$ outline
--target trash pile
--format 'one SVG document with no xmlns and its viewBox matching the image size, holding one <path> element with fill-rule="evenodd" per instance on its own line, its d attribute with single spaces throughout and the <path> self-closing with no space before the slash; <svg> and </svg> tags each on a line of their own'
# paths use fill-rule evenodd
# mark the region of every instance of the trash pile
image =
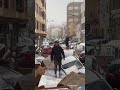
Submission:
<svg viewBox="0 0 120 90">
<path fill-rule="evenodd" d="M 0 65 L 12 67 L 9 65 L 13 63 L 11 62 L 14 62 L 14 58 L 13 58 L 15 54 L 15 52 L 13 52 L 8 48 L 6 48 L 5 44 L 0 44 Z"/>
<path fill-rule="evenodd" d="M 47 61 L 43 61 L 45 62 L 41 62 L 43 63 L 37 67 L 35 71 L 35 90 L 78 90 L 78 88 L 82 87 L 80 86 L 85 86 L 85 74 L 79 73 L 79 74 L 75 72 L 73 72 L 73 71 L 68 74 L 65 76 L 63 77 L 65 78 L 58 78 L 51 76 L 45 74 L 46 70 L 46 68 L 50 67 L 51 68 L 54 66 L 50 66 L 50 61 L 48 64 Z M 49 67 L 46 67 L 47 66 Z"/>
<path fill-rule="evenodd" d="M 11 49 L 9 48 L 4 44 L 0 43 L 0 65 L 6 67 L 17 71 L 23 74 L 31 72 L 31 70 L 35 67 L 34 60 L 34 54 L 33 56 L 34 52 L 32 51 L 34 48 L 34 46 L 20 45 L 22 46 L 15 46 L 15 47 Z"/>
</svg>

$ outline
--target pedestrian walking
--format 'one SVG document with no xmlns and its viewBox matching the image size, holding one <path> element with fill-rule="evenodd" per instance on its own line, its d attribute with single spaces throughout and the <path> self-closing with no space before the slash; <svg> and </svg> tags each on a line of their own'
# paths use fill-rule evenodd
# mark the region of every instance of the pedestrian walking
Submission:
<svg viewBox="0 0 120 90">
<path fill-rule="evenodd" d="M 65 41 L 66 47 L 66 49 L 69 49 L 69 37 L 66 37 Z"/>
<path fill-rule="evenodd" d="M 56 78 L 57 76 L 57 66 L 59 66 L 59 75 L 61 75 L 61 66 L 62 62 L 61 64 L 63 58 L 65 61 L 65 56 L 64 52 L 62 48 L 59 44 L 59 41 L 55 41 L 54 47 L 52 48 L 51 55 L 51 61 L 54 62 L 55 76 Z"/>
</svg>

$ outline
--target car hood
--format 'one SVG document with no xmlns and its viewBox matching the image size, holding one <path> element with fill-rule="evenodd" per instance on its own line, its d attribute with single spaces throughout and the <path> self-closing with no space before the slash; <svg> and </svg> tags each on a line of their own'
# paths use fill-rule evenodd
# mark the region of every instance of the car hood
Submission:
<svg viewBox="0 0 120 90">
<path fill-rule="evenodd" d="M 76 90 L 85 90 L 85 86 L 81 86 Z"/>
</svg>

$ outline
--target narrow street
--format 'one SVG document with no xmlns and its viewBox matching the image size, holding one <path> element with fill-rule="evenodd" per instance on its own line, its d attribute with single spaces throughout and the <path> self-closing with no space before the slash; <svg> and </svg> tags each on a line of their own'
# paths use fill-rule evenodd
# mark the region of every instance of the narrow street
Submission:
<svg viewBox="0 0 120 90">
<path fill-rule="evenodd" d="M 55 77 L 54 71 L 54 67 L 52 68 L 47 68 L 45 71 L 45 75 Z M 66 57 L 74 55 L 73 54 L 73 49 L 69 49 L 69 50 L 64 49 L 65 55 Z M 62 74 L 59 76 L 59 72 L 57 72 L 58 79 L 59 78 L 63 79 L 66 75 L 64 72 L 65 71 L 61 71 Z M 50 56 L 49 56 L 44 59 L 46 60 L 50 60 Z M 51 64 L 55 64 L 52 62 L 51 62 Z M 62 44 L 63 46 L 65 45 L 63 44 Z M 51 65 L 51 66 L 52 66 L 53 65 Z"/>
</svg>

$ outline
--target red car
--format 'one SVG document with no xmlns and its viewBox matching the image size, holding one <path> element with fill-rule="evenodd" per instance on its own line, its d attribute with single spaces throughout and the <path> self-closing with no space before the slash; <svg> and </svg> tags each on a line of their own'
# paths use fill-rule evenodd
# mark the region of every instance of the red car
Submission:
<svg viewBox="0 0 120 90">
<path fill-rule="evenodd" d="M 43 55 L 47 56 L 45 55 L 49 56 L 51 54 L 52 48 L 52 47 L 48 45 L 46 47 L 45 45 L 42 49 L 42 55 Z"/>
</svg>

